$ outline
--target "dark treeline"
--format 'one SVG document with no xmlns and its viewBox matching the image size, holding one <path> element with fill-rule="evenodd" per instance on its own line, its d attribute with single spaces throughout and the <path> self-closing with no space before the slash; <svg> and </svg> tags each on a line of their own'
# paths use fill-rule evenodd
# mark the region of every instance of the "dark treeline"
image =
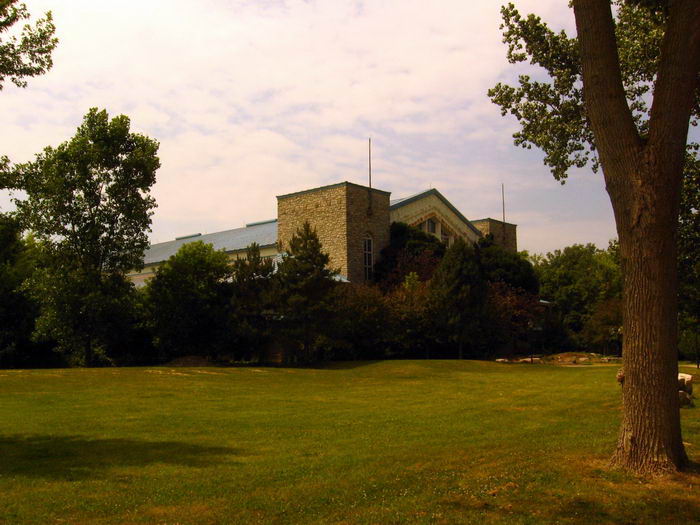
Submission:
<svg viewBox="0 0 700 525">
<path fill-rule="evenodd" d="M 605 251 L 589 246 L 573 246 L 529 261 L 525 254 L 509 253 L 487 238 L 474 245 L 458 240 L 449 248 L 422 231 L 397 222 L 391 226 L 391 243 L 378 262 L 375 282 L 366 284 L 344 282 L 332 269 L 315 232 L 307 224 L 295 234 L 286 253 L 274 260 L 261 257 L 257 245 L 250 246 L 246 257 L 231 261 L 226 254 L 200 241 L 187 244 L 158 268 L 154 277 L 138 290 L 119 272 L 97 282 L 79 273 L 65 272 L 60 280 L 52 279 L 49 293 L 45 275 L 55 276 L 48 248 L 30 236 L 22 238 L 18 222 L 4 215 L 0 231 L 2 242 L 0 367 L 143 365 L 165 363 L 184 357 L 198 356 L 213 362 L 268 362 L 302 364 L 334 359 L 433 358 L 477 358 L 580 349 L 619 352 L 620 331 L 619 302 L 620 279 L 614 243 Z M 65 327 L 69 314 L 75 317 L 70 327 Z"/>
<path fill-rule="evenodd" d="M 187 244 L 158 268 L 154 277 L 138 290 L 122 274 L 114 273 L 97 285 L 80 274 L 65 273 L 46 293 L 46 277 L 55 275 L 47 248 L 32 236 L 22 236 L 18 222 L 5 214 L 0 222 L 0 367 L 108 366 L 161 364 L 192 355 L 218 363 L 257 362 L 304 364 L 333 359 L 438 358 L 491 358 L 497 356 L 580 350 L 617 354 L 621 351 L 621 276 L 617 243 L 612 242 L 605 251 L 590 245 L 575 245 L 539 257 L 507 252 L 487 238 L 474 245 L 458 240 L 449 249 L 422 231 L 399 223 L 392 224 L 391 243 L 378 262 L 375 283 L 361 284 L 344 282 L 332 269 L 315 232 L 307 224 L 294 235 L 287 253 L 274 259 L 261 257 L 257 245 L 250 246 L 246 257 L 234 260 L 200 241 Z M 684 326 L 681 344 L 682 357 L 695 358 L 697 333 Z M 54 325 L 69 322 L 68 314 L 75 316 L 72 326 L 57 331 Z"/>
</svg>

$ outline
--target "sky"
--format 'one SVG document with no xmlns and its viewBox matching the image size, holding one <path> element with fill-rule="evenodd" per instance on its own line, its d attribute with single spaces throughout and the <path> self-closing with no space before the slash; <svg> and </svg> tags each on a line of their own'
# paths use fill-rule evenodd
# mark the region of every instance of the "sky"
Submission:
<svg viewBox="0 0 700 525">
<path fill-rule="evenodd" d="M 361 1 L 285 0 L 24 0 L 33 16 L 52 10 L 60 41 L 54 55 L 54 68 L 45 75 L 32 79 L 24 90 L 7 83 L 0 93 L 0 153 L 15 162 L 29 161 L 46 146 L 55 146 L 71 138 L 91 106 L 131 117 L 131 129 L 159 140 L 161 165 L 153 191 L 158 206 L 153 217 L 151 239 L 154 243 L 193 233 L 210 233 L 276 217 L 276 195 L 343 181 L 367 184 L 367 138 L 372 137 L 372 186 L 391 192 L 394 199 L 435 187 L 470 219 L 501 218 L 501 184 L 505 185 L 506 221 L 518 224 L 518 247 L 539 254 L 576 243 L 593 242 L 603 249 L 616 234 L 612 212 L 601 175 L 586 169 L 574 171 L 564 186 L 555 181 L 537 150 L 525 150 L 512 145 L 517 122 L 491 103 L 485 92 L 499 82 L 513 82 L 529 67 L 508 65 L 499 29 L 501 1 L 425 0 Z M 514 0 L 522 13 L 536 12 L 554 28 L 574 32 L 573 14 L 562 0 Z M 9 209 L 9 196 L 0 194 L 0 209 Z"/>
</svg>

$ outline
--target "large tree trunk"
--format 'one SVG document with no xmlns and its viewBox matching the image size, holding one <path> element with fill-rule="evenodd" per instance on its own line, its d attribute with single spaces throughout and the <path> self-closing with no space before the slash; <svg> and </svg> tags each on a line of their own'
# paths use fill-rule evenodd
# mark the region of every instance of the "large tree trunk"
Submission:
<svg viewBox="0 0 700 525">
<path fill-rule="evenodd" d="M 678 188 L 672 185 L 647 187 L 643 184 L 609 190 L 616 209 L 622 208 L 618 227 L 624 284 L 623 319 L 623 364 L 624 376 L 623 399 L 623 419 L 613 463 L 637 472 L 648 473 L 671 471 L 683 467 L 688 460 L 682 443 L 677 385 L 677 282 L 676 235 L 678 200 Z M 651 180 L 663 178 L 657 173 L 639 177 L 633 173 L 628 179 Z M 623 211 L 630 208 L 639 210 L 636 221 L 630 222 Z"/>
<path fill-rule="evenodd" d="M 700 69 L 700 0 L 676 0 L 669 2 L 669 14 L 656 81 L 647 136 L 641 137 L 627 104 L 623 86 L 610 0 L 573 0 L 582 68 L 586 113 L 592 129 L 613 208 L 619 237 L 624 281 L 623 326 L 623 419 L 613 463 L 640 473 L 650 473 L 680 469 L 688 462 L 682 443 L 677 388 L 677 261 L 676 235 L 681 179 L 689 121 Z"/>
</svg>

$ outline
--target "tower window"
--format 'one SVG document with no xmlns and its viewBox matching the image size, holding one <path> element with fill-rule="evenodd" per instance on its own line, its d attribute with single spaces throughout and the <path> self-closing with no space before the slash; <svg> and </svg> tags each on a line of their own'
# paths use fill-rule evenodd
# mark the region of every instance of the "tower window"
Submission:
<svg viewBox="0 0 700 525">
<path fill-rule="evenodd" d="M 428 233 L 435 234 L 436 232 L 436 222 L 432 219 L 428 219 L 427 222 L 427 229 Z"/>
<path fill-rule="evenodd" d="M 369 281 L 373 279 L 373 241 L 371 237 L 368 237 L 363 240 L 363 247 L 364 275 L 365 281 Z"/>
</svg>

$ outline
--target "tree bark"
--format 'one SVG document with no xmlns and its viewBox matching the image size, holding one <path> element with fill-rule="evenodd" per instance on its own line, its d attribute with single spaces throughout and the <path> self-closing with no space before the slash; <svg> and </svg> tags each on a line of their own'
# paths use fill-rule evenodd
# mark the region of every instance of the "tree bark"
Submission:
<svg viewBox="0 0 700 525">
<path fill-rule="evenodd" d="M 700 3 L 696 0 L 671 0 L 647 137 L 640 137 L 625 98 L 614 31 L 614 24 L 609 0 L 573 0 L 580 50 L 586 111 L 594 136 L 614 212 L 619 239 L 624 283 L 623 314 L 623 362 L 624 378 L 622 423 L 613 464 L 644 474 L 681 469 L 688 462 L 682 441 L 677 387 L 677 229 L 681 180 L 689 120 L 700 69 Z"/>
</svg>

